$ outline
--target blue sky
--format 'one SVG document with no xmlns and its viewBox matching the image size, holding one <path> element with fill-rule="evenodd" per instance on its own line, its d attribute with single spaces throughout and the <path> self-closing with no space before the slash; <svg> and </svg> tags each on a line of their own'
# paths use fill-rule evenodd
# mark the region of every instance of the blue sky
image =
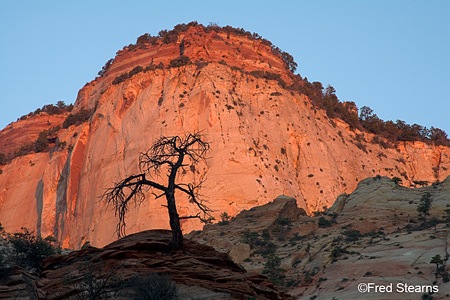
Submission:
<svg viewBox="0 0 450 300">
<path fill-rule="evenodd" d="M 385 120 L 403 120 L 410 124 L 416 123 L 428 127 L 434 126 L 443 129 L 450 135 L 448 116 L 450 112 L 450 1 L 446 0 L 362 0 L 268 1 L 149 1 L 24 1 L 0 0 L 0 129 L 22 116 L 46 104 L 54 104 L 60 100 L 73 104 L 79 89 L 94 78 L 106 61 L 125 45 L 136 42 L 137 37 L 145 33 L 156 35 L 161 29 L 172 29 L 174 25 L 195 20 L 205 25 L 214 22 L 221 26 L 229 25 L 256 32 L 293 56 L 298 65 L 297 72 L 310 81 L 320 81 L 325 86 L 329 84 L 335 88 L 340 101 L 354 101 L 359 108 L 365 105 L 371 107 L 378 116 Z"/>
</svg>

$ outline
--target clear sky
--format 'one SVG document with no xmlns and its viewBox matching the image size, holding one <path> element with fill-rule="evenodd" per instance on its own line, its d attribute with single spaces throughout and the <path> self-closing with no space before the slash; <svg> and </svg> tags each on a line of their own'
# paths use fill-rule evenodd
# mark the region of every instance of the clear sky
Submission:
<svg viewBox="0 0 450 300">
<path fill-rule="evenodd" d="M 163 29 L 172 29 L 174 25 L 195 20 L 205 25 L 214 22 L 221 26 L 229 25 L 256 32 L 293 56 L 298 65 L 297 72 L 311 82 L 316 81 L 332 85 L 341 101 L 354 101 L 359 108 L 365 105 L 371 107 L 378 116 L 385 120 L 403 120 L 410 124 L 439 127 L 450 135 L 450 82 L 450 0 L 379 0 L 241 1 L 134 1 L 97 0 L 93 1 L 0 0 L 0 128 L 46 104 L 55 104 L 59 100 L 74 104 L 79 89 L 94 78 L 105 62 L 126 45 L 136 42 L 137 37 L 145 33 L 156 35 Z"/>
</svg>

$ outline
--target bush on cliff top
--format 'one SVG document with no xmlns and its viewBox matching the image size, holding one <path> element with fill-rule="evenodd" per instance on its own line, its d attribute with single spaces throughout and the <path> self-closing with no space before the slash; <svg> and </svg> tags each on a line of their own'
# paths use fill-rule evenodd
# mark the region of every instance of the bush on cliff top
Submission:
<svg viewBox="0 0 450 300">
<path fill-rule="evenodd" d="M 63 101 L 59 101 L 55 104 L 57 105 L 51 104 L 45 105 L 41 108 L 36 109 L 34 112 L 31 112 L 26 115 L 21 116 L 17 121 L 21 120 L 25 120 L 41 113 L 46 113 L 49 115 L 59 115 L 68 112 L 72 111 L 73 107 L 73 104 L 67 105 Z"/>
<path fill-rule="evenodd" d="M 446 132 L 438 128 L 432 127 L 429 129 L 423 126 L 416 124 L 410 125 L 400 120 L 394 121 L 384 121 L 377 116 L 370 107 L 364 106 L 360 109 L 358 114 L 358 110 L 354 102 L 342 102 L 337 98 L 335 89 L 330 85 L 326 88 L 319 82 L 309 83 L 306 77 L 303 80 L 298 74 L 294 78 L 294 83 L 287 88 L 308 96 L 314 106 L 318 107 L 324 110 L 329 118 L 339 118 L 346 122 L 353 129 L 357 128 L 361 130 L 375 134 L 387 140 L 387 144 L 384 140 L 375 137 L 374 141 L 378 142 L 384 148 L 391 143 L 408 141 L 412 142 L 417 141 L 421 141 L 429 144 L 450 146 L 450 141 Z"/>
<path fill-rule="evenodd" d="M 221 32 L 226 33 L 228 37 L 231 33 L 237 36 L 244 36 L 251 40 L 259 40 L 265 45 L 269 46 L 274 54 L 279 56 L 285 64 L 287 68 L 294 72 L 296 72 L 297 64 L 289 53 L 283 51 L 256 33 L 252 33 L 241 28 L 235 28 L 228 26 L 221 27 L 216 24 L 211 24 L 205 27 L 205 26 L 195 21 L 186 24 L 182 23 L 182 24 L 175 25 L 173 30 L 161 30 L 156 37 L 146 33 L 138 38 L 136 44 L 132 44 L 125 46 L 129 51 L 133 51 L 137 48 L 145 49 L 147 44 L 156 45 L 160 40 L 162 44 L 177 43 L 179 34 L 187 31 L 191 27 L 200 26 L 207 33 L 214 31 L 218 33 Z"/>
<path fill-rule="evenodd" d="M 72 125 L 79 125 L 84 122 L 88 120 L 92 115 L 92 111 L 87 109 L 83 109 L 79 112 L 74 114 L 69 114 L 63 123 L 62 127 L 65 128 L 67 128 Z"/>
<path fill-rule="evenodd" d="M 320 82 L 309 83 L 307 78 L 302 79 L 300 75 L 291 75 L 294 83 L 288 87 L 278 74 L 260 71 L 254 71 L 249 74 L 254 76 L 278 81 L 279 85 L 292 91 L 296 91 L 309 97 L 314 106 L 324 109 L 329 118 L 340 118 L 349 125 L 352 130 L 356 128 L 380 135 L 388 141 L 387 143 L 383 140 L 378 139 L 381 146 L 389 145 L 389 141 L 395 143 L 399 141 L 421 141 L 432 144 L 450 146 L 450 141 L 445 132 L 438 128 L 432 127 L 429 129 L 416 124 L 412 125 L 406 124 L 400 120 L 395 123 L 392 121 L 383 121 L 373 114 L 366 120 L 364 113 L 366 112 L 365 107 L 361 108 L 361 115 L 358 115 L 358 110 L 354 102 L 341 102 L 337 97 L 334 88 L 329 85 L 325 90 Z M 230 26 L 221 27 L 216 24 L 212 24 L 205 26 L 194 21 L 187 24 L 182 23 L 174 26 L 173 30 L 161 30 L 156 37 L 146 33 L 138 38 L 136 44 L 131 44 L 125 47 L 132 51 L 138 47 L 144 49 L 150 44 L 155 45 L 159 43 L 165 44 L 177 42 L 179 34 L 185 32 L 191 27 L 196 26 L 200 27 L 207 33 L 214 31 L 217 33 L 226 33 L 228 38 L 232 34 L 238 36 L 244 36 L 251 40 L 258 40 L 263 44 L 271 48 L 272 52 L 280 57 L 288 69 L 295 73 L 297 66 L 293 57 L 288 53 L 281 50 L 269 41 L 263 38 L 256 33 L 251 33 L 241 28 L 234 28 Z M 187 62 L 179 57 L 171 61 L 170 67 L 177 67 L 187 64 Z M 125 80 L 130 77 L 128 72 L 117 77 L 112 84 L 117 84 Z"/>
</svg>

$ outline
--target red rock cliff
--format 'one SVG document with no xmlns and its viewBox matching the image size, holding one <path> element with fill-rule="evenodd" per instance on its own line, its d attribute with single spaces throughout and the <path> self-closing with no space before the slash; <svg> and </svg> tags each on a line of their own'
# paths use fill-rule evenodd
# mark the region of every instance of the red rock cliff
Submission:
<svg viewBox="0 0 450 300">
<path fill-rule="evenodd" d="M 217 219 L 224 210 L 232 216 L 242 210 L 266 203 L 282 194 L 296 198 L 299 206 L 309 212 L 331 205 L 339 194 L 352 191 L 361 179 L 378 174 L 403 178 L 403 185 L 409 185 L 413 180 L 442 181 L 450 172 L 450 149 L 443 146 L 433 146 L 422 143 L 404 143 L 397 148 L 383 149 L 378 144 L 364 143 L 366 148 L 356 147 L 355 132 L 350 130 L 347 124 L 336 118 L 332 123 L 323 110 L 315 109 L 307 97 L 284 89 L 275 81 L 250 76 L 244 71 L 263 70 L 278 74 L 290 85 L 291 78 L 281 57 L 260 41 L 225 33 L 205 32 L 202 27 L 191 27 L 188 31 L 179 34 L 177 42 L 166 44 L 157 43 L 120 51 L 107 72 L 80 90 L 73 112 L 88 108 L 95 111 L 88 122 L 58 131 L 58 138 L 70 146 L 63 150 L 32 154 L 17 158 L 2 168 L 3 173 L 0 177 L 0 219 L 7 232 L 14 232 L 24 226 L 45 236 L 52 234 L 66 247 L 77 248 L 87 241 L 96 246 L 102 246 L 115 239 L 116 218 L 113 209 L 106 206 L 99 198 L 105 190 L 119 180 L 138 171 L 138 153 L 149 148 L 160 135 L 173 135 L 202 130 L 213 148 L 206 162 L 195 170 L 180 175 L 180 181 L 189 182 L 206 179 L 202 192 Z M 168 217 L 162 199 L 154 200 L 149 191 L 147 201 L 129 212 L 127 218 L 127 233 L 156 228 L 168 228 Z M 111 82 L 119 75 L 136 67 L 162 63 L 167 67 L 171 60 L 179 56 L 182 41 L 185 54 L 192 62 L 203 59 L 203 68 L 194 64 L 139 73 L 116 85 Z M 180 195 L 178 199 L 179 213 L 183 215 L 195 213 L 195 209 Z M 201 228 L 201 224 L 195 221 L 185 221 L 182 226 L 185 232 Z M 32 120 L 25 120 L 11 125 L 19 127 Z M 370 142 L 372 136 L 366 133 L 364 138 Z"/>
</svg>

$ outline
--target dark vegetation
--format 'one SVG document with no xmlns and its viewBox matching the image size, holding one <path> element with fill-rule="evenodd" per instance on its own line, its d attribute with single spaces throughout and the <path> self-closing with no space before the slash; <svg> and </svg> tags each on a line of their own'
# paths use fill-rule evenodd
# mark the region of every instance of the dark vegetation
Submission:
<svg viewBox="0 0 450 300">
<path fill-rule="evenodd" d="M 39 135 L 34 145 L 34 152 L 39 153 L 37 152 L 42 152 L 46 150 L 50 143 L 52 143 L 56 142 L 56 134 L 61 128 L 59 125 L 48 130 L 43 130 Z"/>
<path fill-rule="evenodd" d="M 179 299 L 178 290 L 176 284 L 170 278 L 170 277 L 164 274 L 151 273 L 145 276 L 139 276 L 132 279 L 128 286 L 133 290 L 129 293 L 132 299 L 139 300 L 170 300 Z"/>
<path fill-rule="evenodd" d="M 40 270 L 40 265 L 45 258 L 56 253 L 57 249 L 52 245 L 55 241 L 54 237 L 49 237 L 45 238 L 37 237 L 31 232 L 27 228 L 22 228 L 23 232 L 15 233 L 7 237 L 8 241 L 12 244 L 13 248 L 13 263 L 28 270 Z"/>
<path fill-rule="evenodd" d="M 227 212 L 223 212 L 220 216 L 221 217 L 221 221 L 218 222 L 218 225 L 221 226 L 228 225 L 230 222 L 231 217 L 229 216 Z"/>
<path fill-rule="evenodd" d="M 283 88 L 286 88 L 287 86 L 286 82 L 282 79 L 280 74 L 270 72 L 266 71 L 255 71 L 257 70 L 247 73 L 257 78 L 263 78 L 269 80 L 273 80 L 277 81 L 279 85 Z"/>
<path fill-rule="evenodd" d="M 90 110 L 82 108 L 79 112 L 74 114 L 70 113 L 65 120 L 62 125 L 62 128 L 67 128 L 71 126 L 72 125 L 77 125 L 77 126 L 83 123 L 89 119 L 92 115 L 93 112 Z"/>
<path fill-rule="evenodd" d="M 178 24 L 171 31 L 161 30 L 157 36 L 152 36 L 147 33 L 138 38 L 136 44 L 132 44 L 126 47 L 131 52 L 138 48 L 145 49 L 150 45 L 173 43 L 177 42 L 179 34 L 186 31 L 192 26 L 201 26 L 205 32 L 213 31 L 240 36 L 244 36 L 252 40 L 258 40 L 271 48 L 273 53 L 280 56 L 291 73 L 292 84 L 288 86 L 286 82 L 282 79 L 280 74 L 259 70 L 252 71 L 247 74 L 260 78 L 277 81 L 282 88 L 308 96 L 312 102 L 313 106 L 324 110 L 329 118 L 339 118 L 346 122 L 353 129 L 357 129 L 375 134 L 371 142 L 378 144 L 383 148 L 396 146 L 400 142 L 410 142 L 421 141 L 429 144 L 450 146 L 450 140 L 443 130 L 433 127 L 429 128 L 416 124 L 410 125 L 400 120 L 394 121 L 383 121 L 367 106 L 362 107 L 359 112 L 354 102 L 342 102 L 337 98 L 335 89 L 330 85 L 326 88 L 319 82 L 308 82 L 307 77 L 303 78 L 299 75 L 294 75 L 297 65 L 294 61 L 292 56 L 276 47 L 269 41 L 255 33 L 251 33 L 241 28 L 234 28 L 229 26 L 221 27 L 214 24 L 207 26 L 200 25 L 196 22 L 191 22 L 187 24 Z M 56 132 L 59 128 L 42 131 L 37 140 L 23 145 L 13 154 L 7 155 L 0 153 L 0 166 L 18 156 L 22 156 L 32 152 L 40 152 L 45 151 L 50 143 L 54 142 Z M 27 115 L 22 116 L 19 120 L 23 120 L 43 112 L 50 115 L 59 114 L 72 111 L 73 105 L 66 105 L 62 100 L 55 105 L 46 105 Z M 139 73 L 165 68 L 162 62 L 157 65 L 153 63 L 145 67 L 138 66 L 127 73 L 123 73 L 115 78 L 112 83 L 114 85 L 118 84 Z M 89 119 L 92 114 L 90 110 L 83 110 L 75 114 L 70 114 L 61 127 L 66 128 L 72 125 L 78 125 Z M 170 61 L 169 68 L 180 67 L 191 63 L 189 57 L 184 55 L 184 40 L 180 45 L 180 56 Z M 97 75 L 103 76 L 113 63 L 114 59 L 109 59 Z M 199 69 L 209 62 L 194 62 Z M 360 149 L 365 150 L 364 144 L 359 141 L 357 145 Z M 243 71 L 238 67 L 230 66 L 234 70 Z M 227 65 L 222 59 L 221 64 Z"/>
<path fill-rule="evenodd" d="M 100 260 L 100 262 L 87 261 L 79 265 L 77 269 L 77 275 L 71 274 L 64 276 L 62 282 L 64 287 L 72 285 L 74 289 L 72 293 L 77 296 L 69 299 L 86 300 L 124 299 L 145 300 L 172 300 L 179 299 L 178 289 L 175 283 L 166 275 L 151 272 L 147 274 L 138 274 L 127 280 L 118 274 L 120 269 L 125 266 L 111 267 L 106 273 L 101 270 L 108 270 L 108 266 Z M 81 274 L 81 280 L 76 279 Z"/>
<path fill-rule="evenodd" d="M 34 233 L 25 228 L 22 228 L 22 232 L 11 234 L 2 234 L 6 235 L 6 239 L 10 244 L 12 248 L 3 250 L 0 254 L 0 278 L 7 276 L 10 274 L 13 267 L 18 266 L 27 270 L 40 272 L 40 266 L 44 259 L 51 255 L 56 254 L 60 250 L 54 247 L 55 238 L 51 237 L 43 238 L 34 236 Z"/>
<path fill-rule="evenodd" d="M 175 43 L 178 41 L 178 36 L 179 34 L 187 31 L 190 27 L 195 26 L 202 27 L 206 33 L 213 31 L 217 33 L 221 32 L 225 33 L 229 36 L 231 34 L 238 36 L 245 36 L 251 40 L 259 40 L 264 44 L 270 47 L 273 53 L 280 56 L 286 67 L 293 72 L 295 72 L 297 65 L 291 55 L 275 46 L 269 41 L 263 38 L 256 33 L 252 33 L 240 28 L 234 28 L 230 26 L 221 27 L 214 24 L 206 27 L 194 21 L 187 24 L 179 24 L 175 26 L 173 30 L 161 30 L 158 34 L 158 36 L 153 36 L 147 33 L 139 37 L 138 38 L 136 43 L 124 47 L 124 50 L 135 51 L 138 49 L 146 49 L 149 44 L 151 45 Z M 184 55 L 184 39 L 180 44 L 180 56 L 170 62 L 170 67 L 181 67 L 191 62 L 188 57 Z M 130 73 L 124 73 L 118 76 L 114 79 L 113 84 L 118 84 L 138 73 L 129 74 L 133 72 L 132 70 Z M 109 68 L 114 59 L 112 59 L 107 62 L 98 75 L 103 76 Z M 278 74 L 269 73 L 277 76 L 272 80 L 277 80 L 283 87 L 287 87 Z M 148 67 L 142 71 L 149 71 Z M 158 66 L 162 69 L 165 67 Z"/>
<path fill-rule="evenodd" d="M 190 63 L 190 60 L 188 56 L 182 55 L 170 61 L 169 67 L 174 68 L 184 66 Z"/>
<path fill-rule="evenodd" d="M 144 299 L 163 300 L 178 299 L 178 289 L 175 283 L 167 275 L 154 273 L 142 274 L 137 275 L 128 280 L 123 280 L 118 271 L 124 266 L 109 267 L 100 259 L 94 263 L 91 261 L 86 261 L 78 265 L 77 272 L 69 274 L 60 279 L 64 287 L 72 285 L 74 296 L 69 299 L 115 299 L 115 297 L 122 296 L 132 299 Z M 13 275 L 13 269 L 19 267 L 31 272 L 42 273 L 41 264 L 47 257 L 54 254 L 61 253 L 61 247 L 55 247 L 55 239 L 52 237 L 43 238 L 36 236 L 26 228 L 22 228 L 22 232 L 11 234 L 6 234 L 0 223 L 0 230 L 8 242 L 0 253 L 0 280 Z M 30 290 L 33 294 L 37 295 L 37 290 Z M 49 299 L 46 297 L 38 299 Z M 107 270 L 106 274 L 102 270 Z M 81 280 L 78 279 L 81 274 Z"/>
<path fill-rule="evenodd" d="M 49 115 L 57 115 L 72 111 L 73 107 L 73 104 L 67 105 L 62 101 L 58 101 L 56 105 L 51 104 L 47 105 L 45 105 L 41 108 L 36 109 L 34 112 L 30 112 L 30 113 L 19 118 L 17 121 L 21 120 L 25 120 L 41 113 L 46 113 Z"/>
<path fill-rule="evenodd" d="M 251 40 L 258 40 L 271 48 L 272 52 L 281 57 L 287 68 L 294 72 L 296 72 L 297 64 L 289 53 L 283 51 L 256 33 L 252 33 L 241 28 L 234 28 L 230 26 L 226 26 L 222 27 L 212 24 L 205 26 L 194 21 L 187 24 L 182 23 L 182 24 L 175 25 L 173 30 L 161 30 L 158 34 L 158 36 L 152 36 L 147 33 L 138 38 L 136 44 L 131 44 L 124 47 L 132 51 L 138 48 L 142 49 L 146 49 L 148 44 L 155 45 L 159 43 L 166 44 L 177 42 L 179 34 L 187 31 L 191 27 L 195 26 L 200 27 L 207 33 L 214 31 L 217 33 L 221 32 L 225 33 L 229 36 L 231 34 L 238 36 L 244 36 Z"/>
<path fill-rule="evenodd" d="M 106 73 L 112 64 L 114 60 L 112 57 L 110 60 L 108 60 L 102 68 L 103 69 L 99 71 L 98 74 L 101 77 Z"/>
<path fill-rule="evenodd" d="M 419 204 L 417 208 L 417 212 L 419 213 L 419 220 L 423 220 L 424 222 L 424 226 L 426 226 L 427 222 L 427 216 L 431 215 L 430 214 L 429 212 L 430 210 L 432 205 L 432 201 L 431 194 L 427 192 L 421 197 Z"/>
<path fill-rule="evenodd" d="M 36 141 L 23 144 L 20 148 L 9 154 L 0 153 L 0 165 L 5 165 L 13 159 L 17 157 L 24 156 L 31 153 L 36 153 L 43 152 L 49 149 L 49 146 L 53 144 L 61 149 L 65 148 L 67 142 L 59 142 L 56 135 L 61 128 L 67 128 L 72 125 L 79 125 L 88 120 L 92 115 L 92 110 L 83 109 L 77 113 L 69 113 L 62 125 L 62 127 L 58 125 L 41 131 Z M 72 111 L 73 105 L 66 106 L 61 100 L 55 105 L 46 105 L 43 107 L 20 118 L 21 120 L 25 120 L 38 114 L 43 112 L 50 115 L 61 114 Z"/>
<path fill-rule="evenodd" d="M 161 30 L 157 36 L 152 36 L 147 33 L 138 38 L 136 44 L 131 44 L 125 47 L 129 50 L 146 49 L 148 44 L 154 45 L 159 44 L 177 43 L 179 34 L 187 31 L 191 26 L 201 26 L 206 33 L 213 31 L 239 36 L 244 36 L 251 40 L 258 40 L 270 47 L 273 53 L 280 56 L 287 68 L 292 72 L 290 76 L 293 82 L 289 87 L 279 74 L 261 71 L 250 71 L 250 75 L 260 78 L 277 81 L 281 87 L 306 95 L 310 98 L 314 106 L 325 110 L 328 118 L 339 118 L 346 122 L 353 129 L 357 129 L 376 134 L 371 142 L 379 144 L 384 148 L 395 146 L 397 142 L 408 142 L 422 141 L 429 144 L 450 146 L 450 141 L 445 132 L 438 128 L 433 127 L 429 129 L 417 124 L 410 125 L 400 120 L 394 121 L 383 121 L 367 106 L 362 107 L 358 116 L 358 110 L 354 102 L 342 102 L 337 98 L 335 89 L 330 85 L 326 88 L 319 82 L 308 82 L 307 77 L 303 78 L 299 75 L 294 75 L 297 65 L 290 54 L 281 50 L 270 42 L 256 33 L 252 33 L 240 28 L 234 28 L 230 26 L 221 27 L 216 24 L 211 24 L 206 27 L 194 21 L 187 24 L 177 24 L 173 30 Z M 180 57 L 172 61 L 170 67 L 177 67 L 189 63 L 189 59 L 183 55 L 184 51 L 184 41 L 180 47 Z M 129 78 L 130 74 L 125 73 L 119 76 L 114 80 L 113 84 L 117 84 Z M 109 60 L 103 69 L 107 70 L 109 66 Z M 220 64 L 226 64 L 225 61 L 221 61 Z"/>
<path fill-rule="evenodd" d="M 117 274 L 120 267 L 111 267 L 107 273 L 108 274 L 102 276 L 102 269 L 107 268 L 106 264 L 101 261 L 96 264 L 90 261 L 85 261 L 79 265 L 75 274 L 68 274 L 61 279 L 64 286 L 68 286 L 76 282 L 77 282 L 74 286 L 74 292 L 77 294 L 76 299 L 97 300 L 101 300 L 113 298 L 114 299 L 122 294 L 123 290 L 126 286 L 126 282 L 121 276 Z M 77 280 L 77 275 L 81 274 L 81 280 Z"/>
<path fill-rule="evenodd" d="M 430 144 L 450 146 L 450 141 L 444 131 L 438 128 L 431 127 L 430 129 L 416 124 L 410 125 L 400 120 L 394 121 L 383 121 L 367 106 L 362 107 L 358 116 L 358 110 L 354 102 L 340 102 L 335 93 L 335 89 L 329 85 L 325 90 L 320 82 L 308 83 L 307 78 L 301 79 L 300 75 L 294 75 L 295 81 L 288 89 L 297 91 L 308 96 L 311 100 L 314 106 L 324 109 L 329 118 L 339 118 L 346 122 L 352 130 L 356 128 L 376 135 L 371 142 L 380 144 L 384 148 L 390 147 L 393 143 L 409 141 L 411 142 L 420 141 Z"/>
<path fill-rule="evenodd" d="M 159 69 L 163 70 L 164 69 L 164 65 L 161 61 L 161 63 L 157 65 L 151 64 L 144 68 L 142 66 L 138 66 L 133 69 L 129 72 L 124 73 L 118 76 L 113 80 L 112 85 L 116 85 L 139 73 L 144 72 L 153 71 L 157 69 Z"/>
<path fill-rule="evenodd" d="M 250 248 L 255 250 L 255 253 L 260 255 L 265 258 L 275 254 L 277 247 L 272 241 L 271 243 L 271 237 L 269 229 L 264 229 L 261 234 L 257 232 L 247 230 L 242 233 L 243 242 L 251 246 Z"/>
</svg>

